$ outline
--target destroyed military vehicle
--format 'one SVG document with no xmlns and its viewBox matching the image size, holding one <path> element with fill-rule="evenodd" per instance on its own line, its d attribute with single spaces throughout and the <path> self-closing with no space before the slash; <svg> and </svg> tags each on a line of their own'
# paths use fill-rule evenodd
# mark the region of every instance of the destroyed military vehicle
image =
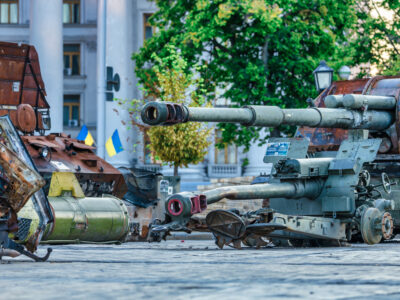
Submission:
<svg viewBox="0 0 400 300">
<path fill-rule="evenodd" d="M 37 51 L 31 45 L 0 42 L 0 197 L 0 257 L 24 254 L 38 261 L 42 261 L 48 258 L 50 251 L 42 258 L 33 254 L 41 242 L 56 243 L 97 242 L 101 243 L 120 242 L 128 240 L 143 240 L 147 238 L 148 226 L 154 218 L 158 218 L 163 208 L 157 204 L 161 198 L 166 196 L 165 190 L 170 191 L 167 180 L 159 174 L 150 174 L 146 171 L 125 168 L 118 170 L 94 153 L 95 148 L 62 133 L 44 133 L 51 129 L 50 107 L 46 99 L 45 86 L 41 75 Z"/>
<path fill-rule="evenodd" d="M 176 193 L 166 200 L 166 222 L 152 226 L 151 235 L 158 241 L 172 231 L 190 231 L 196 228 L 195 215 L 205 210 L 208 206 L 224 198 L 232 200 L 245 199 L 266 199 L 269 205 L 258 210 L 244 213 L 232 210 L 213 210 L 206 217 L 206 226 L 214 234 L 218 247 L 230 244 L 238 248 L 242 245 L 261 246 L 266 244 L 266 239 L 278 241 L 288 241 L 293 245 L 301 245 L 305 243 L 328 244 L 340 244 L 360 239 L 368 244 L 374 244 L 391 238 L 400 231 L 400 191 L 396 184 L 399 175 L 389 177 L 381 161 L 396 161 L 400 158 L 399 141 L 400 124 L 398 110 L 399 106 L 400 78 L 379 76 L 369 79 L 335 83 L 321 94 L 311 107 L 303 109 L 284 109 L 274 106 L 247 106 L 240 108 L 228 108 L 222 107 L 208 108 L 188 107 L 181 104 L 161 102 L 149 102 L 142 109 L 141 116 L 144 123 L 151 125 L 173 125 L 186 122 L 224 122 L 239 123 L 246 126 L 273 127 L 284 125 L 301 126 L 295 138 L 270 138 L 266 146 L 264 162 L 274 164 L 268 182 L 251 185 L 218 188 L 201 193 Z"/>
</svg>

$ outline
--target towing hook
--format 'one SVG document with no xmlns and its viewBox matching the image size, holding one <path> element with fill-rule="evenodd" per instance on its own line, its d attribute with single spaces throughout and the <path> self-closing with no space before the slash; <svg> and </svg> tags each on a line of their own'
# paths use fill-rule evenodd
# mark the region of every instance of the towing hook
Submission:
<svg viewBox="0 0 400 300">
<path fill-rule="evenodd" d="M 25 249 L 18 251 L 22 254 L 27 256 L 32 259 L 36 262 L 46 262 L 49 257 L 52 251 L 52 248 L 47 248 L 47 254 L 45 256 L 41 257 L 38 256 L 30 252 L 25 250 Z"/>
</svg>

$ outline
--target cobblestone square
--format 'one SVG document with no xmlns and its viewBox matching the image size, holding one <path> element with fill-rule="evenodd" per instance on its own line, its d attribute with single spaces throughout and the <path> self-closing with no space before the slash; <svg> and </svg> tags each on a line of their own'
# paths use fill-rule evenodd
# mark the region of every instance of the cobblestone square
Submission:
<svg viewBox="0 0 400 300">
<path fill-rule="evenodd" d="M 48 263 L 35 263 L 23 257 L 4 260 L 0 266 L 3 274 L 7 274 L 0 281 L 2 296 L 8 299 L 177 299 L 343 299 L 389 299 L 400 298 L 400 278 L 396 275 L 400 265 L 400 243 L 381 244 L 370 246 L 361 244 L 340 248 L 280 248 L 248 249 L 238 250 L 227 248 L 220 250 L 210 240 L 200 241 L 186 241 L 172 240 L 166 242 L 150 244 L 146 243 L 129 243 L 121 245 L 79 245 L 55 246 Z M 39 253 L 44 253 L 46 246 L 42 246 Z"/>
</svg>

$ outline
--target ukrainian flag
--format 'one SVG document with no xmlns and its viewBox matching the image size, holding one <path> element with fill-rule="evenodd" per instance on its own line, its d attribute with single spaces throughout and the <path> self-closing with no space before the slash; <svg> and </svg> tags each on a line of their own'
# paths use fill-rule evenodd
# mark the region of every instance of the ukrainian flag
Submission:
<svg viewBox="0 0 400 300">
<path fill-rule="evenodd" d="M 113 134 L 107 141 L 105 146 L 108 154 L 111 157 L 122 151 L 123 151 L 122 145 L 119 137 L 118 130 L 115 130 Z"/>
<path fill-rule="evenodd" d="M 77 137 L 77 141 L 78 140 L 84 141 L 86 145 L 92 146 L 94 142 L 94 140 L 86 125 L 83 125 L 80 132 Z"/>
</svg>

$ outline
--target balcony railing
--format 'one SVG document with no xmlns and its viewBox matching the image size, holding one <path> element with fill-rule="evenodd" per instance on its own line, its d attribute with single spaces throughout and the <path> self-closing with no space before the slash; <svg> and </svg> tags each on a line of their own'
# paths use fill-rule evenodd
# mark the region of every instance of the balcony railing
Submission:
<svg viewBox="0 0 400 300">
<path fill-rule="evenodd" d="M 211 164 L 209 165 L 208 166 L 208 175 L 211 179 L 212 178 L 236 177 L 241 176 L 241 169 L 240 165 L 234 164 Z"/>
<path fill-rule="evenodd" d="M 157 173 L 161 173 L 162 167 L 161 165 L 157 164 L 139 164 L 135 166 L 135 167 L 140 169 L 149 171 Z"/>
</svg>

